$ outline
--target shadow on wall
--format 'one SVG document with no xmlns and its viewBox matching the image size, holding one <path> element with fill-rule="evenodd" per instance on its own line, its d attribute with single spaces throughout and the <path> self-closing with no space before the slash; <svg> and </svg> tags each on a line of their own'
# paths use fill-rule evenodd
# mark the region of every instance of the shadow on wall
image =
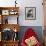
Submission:
<svg viewBox="0 0 46 46">
<path fill-rule="evenodd" d="M 42 26 L 21 26 L 20 29 L 19 35 L 20 43 L 22 39 L 26 30 L 29 28 L 31 28 L 35 31 L 33 32 L 36 32 L 38 38 L 41 43 L 43 43 L 43 33 Z"/>
</svg>

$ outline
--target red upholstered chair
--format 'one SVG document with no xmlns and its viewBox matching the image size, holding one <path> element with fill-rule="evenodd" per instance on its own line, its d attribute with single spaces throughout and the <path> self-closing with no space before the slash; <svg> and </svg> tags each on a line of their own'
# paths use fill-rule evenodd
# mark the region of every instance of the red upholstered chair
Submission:
<svg viewBox="0 0 46 46">
<path fill-rule="evenodd" d="M 21 46 L 41 46 L 40 42 L 38 40 L 36 37 L 37 37 L 36 33 L 32 30 L 32 28 L 30 28 L 26 30 L 24 37 L 22 38 Z M 34 38 L 35 39 L 36 38 L 36 41 L 37 41 L 35 45 L 27 45 L 29 42 L 27 42 L 27 38 L 29 41 L 32 40 Z M 31 41 L 30 44 L 31 44 Z M 34 37 L 32 38 L 32 37 Z M 31 38 L 31 39 L 30 38 Z M 29 39 L 30 39 L 30 40 Z M 26 42 L 25 41 L 26 41 Z M 26 42 L 27 42 L 27 43 Z"/>
</svg>

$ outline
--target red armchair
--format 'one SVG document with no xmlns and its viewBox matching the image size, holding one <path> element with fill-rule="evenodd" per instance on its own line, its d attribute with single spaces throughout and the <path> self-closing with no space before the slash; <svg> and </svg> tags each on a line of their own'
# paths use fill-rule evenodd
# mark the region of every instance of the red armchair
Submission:
<svg viewBox="0 0 46 46">
<path fill-rule="evenodd" d="M 37 36 L 35 32 L 30 28 L 28 29 L 27 30 L 25 33 L 24 37 L 22 39 L 21 46 L 41 46 L 41 45 L 37 38 L 36 39 Z"/>
</svg>

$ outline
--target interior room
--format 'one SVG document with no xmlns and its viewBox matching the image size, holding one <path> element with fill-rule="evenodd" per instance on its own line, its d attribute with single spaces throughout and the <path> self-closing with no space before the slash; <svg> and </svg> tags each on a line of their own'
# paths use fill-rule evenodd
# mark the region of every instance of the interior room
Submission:
<svg viewBox="0 0 46 46">
<path fill-rule="evenodd" d="M 0 0 L 0 46 L 46 46 L 46 0 Z"/>
</svg>

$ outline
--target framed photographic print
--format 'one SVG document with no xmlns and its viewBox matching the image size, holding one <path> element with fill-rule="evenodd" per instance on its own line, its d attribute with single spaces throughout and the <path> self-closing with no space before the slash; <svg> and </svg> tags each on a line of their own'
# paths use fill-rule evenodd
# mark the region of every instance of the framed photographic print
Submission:
<svg viewBox="0 0 46 46">
<path fill-rule="evenodd" d="M 2 10 L 2 15 L 9 15 L 9 10 Z"/>
<path fill-rule="evenodd" d="M 36 18 L 36 7 L 25 7 L 25 19 L 28 20 L 35 20 Z"/>
</svg>

